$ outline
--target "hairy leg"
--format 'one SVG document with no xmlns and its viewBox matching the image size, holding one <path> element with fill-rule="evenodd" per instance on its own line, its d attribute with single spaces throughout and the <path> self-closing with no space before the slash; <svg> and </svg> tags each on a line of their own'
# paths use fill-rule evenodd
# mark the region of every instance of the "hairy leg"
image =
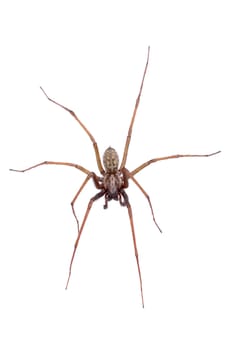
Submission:
<svg viewBox="0 0 233 350">
<path fill-rule="evenodd" d="M 142 307 L 144 308 L 144 300 L 143 293 L 142 280 L 140 268 L 138 252 L 137 248 L 135 232 L 134 227 L 133 217 L 131 205 L 130 205 L 128 197 L 125 191 L 123 189 L 121 192 L 124 198 L 124 202 L 127 207 L 131 228 L 133 240 L 135 254 L 138 270 L 139 277 L 140 283 L 140 287 L 142 303 Z"/>
<path fill-rule="evenodd" d="M 93 144 L 94 149 L 97 163 L 100 173 L 103 174 L 104 172 L 101 161 L 98 147 L 97 143 L 92 135 L 89 131 L 84 125 L 73 111 L 61 104 L 50 98 L 46 93 L 42 87 L 40 87 L 42 91 L 49 101 L 57 105 L 65 110 L 71 114 L 74 118 L 77 121 L 87 134 L 91 140 Z"/>
<path fill-rule="evenodd" d="M 143 188 L 139 183 L 134 177 L 130 171 L 129 172 L 126 168 L 122 169 L 125 171 L 127 176 L 132 180 L 141 191 L 143 193 L 147 200 L 149 204 L 151 211 L 153 219 L 154 222 L 157 227 L 162 234 L 162 231 L 158 224 L 157 223 L 155 219 L 154 213 L 151 201 L 150 202 L 150 198 L 149 196 Z"/>
<path fill-rule="evenodd" d="M 64 162 L 63 162 L 45 161 L 43 162 L 42 162 L 27 168 L 22 170 L 10 169 L 9 169 L 10 171 L 21 172 L 25 172 L 37 167 L 44 165 L 60 165 L 73 167 L 79 170 L 88 175 L 91 173 L 91 172 L 80 165 L 72 163 Z"/>
<path fill-rule="evenodd" d="M 138 96 L 136 100 L 134 111 L 132 116 L 131 121 L 126 140 L 123 157 L 122 162 L 120 168 L 120 170 L 125 167 L 126 162 L 128 153 L 129 146 L 131 138 L 133 126 L 137 111 L 140 101 L 140 99 L 143 87 L 144 81 L 146 75 L 149 59 L 150 47 L 148 47 L 147 59 L 146 64 L 144 71 L 142 80 Z"/>
<path fill-rule="evenodd" d="M 71 276 L 72 266 L 75 255 L 79 242 L 80 238 L 82 233 L 87 219 L 91 209 L 94 202 L 95 201 L 102 197 L 105 193 L 105 190 L 102 190 L 93 197 L 90 200 L 87 207 L 86 212 L 79 231 L 78 234 L 77 238 L 75 242 L 74 248 L 70 263 L 69 272 L 69 273 L 66 285 L 66 290 L 68 287 L 69 281 Z"/>
<path fill-rule="evenodd" d="M 153 163 L 160 161 L 171 159 L 173 159 L 185 157 L 208 157 L 213 156 L 220 153 L 222 151 L 218 151 L 210 154 L 199 155 L 185 154 L 180 154 L 163 157 L 152 159 L 144 163 L 132 171 L 130 172 L 133 176 L 146 167 Z"/>
</svg>

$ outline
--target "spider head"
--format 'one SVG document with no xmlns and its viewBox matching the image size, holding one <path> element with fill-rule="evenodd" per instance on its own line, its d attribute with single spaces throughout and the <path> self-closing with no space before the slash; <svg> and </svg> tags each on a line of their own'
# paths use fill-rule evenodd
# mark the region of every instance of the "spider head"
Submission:
<svg viewBox="0 0 233 350">
<path fill-rule="evenodd" d="M 103 158 L 103 162 L 106 172 L 106 173 L 111 174 L 116 173 L 118 169 L 119 162 L 119 158 L 117 153 L 116 150 L 110 147 L 108 147 L 106 151 L 104 153 Z"/>
</svg>

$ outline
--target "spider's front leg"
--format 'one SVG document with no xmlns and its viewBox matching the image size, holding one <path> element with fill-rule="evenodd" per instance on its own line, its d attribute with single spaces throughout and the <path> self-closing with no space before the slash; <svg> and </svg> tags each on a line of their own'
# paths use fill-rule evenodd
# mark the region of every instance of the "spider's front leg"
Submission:
<svg viewBox="0 0 233 350">
<path fill-rule="evenodd" d="M 72 211 L 76 221 L 78 228 L 78 233 L 79 231 L 79 221 L 76 214 L 74 207 L 74 205 L 78 197 L 82 190 L 85 186 L 89 180 L 91 178 L 92 178 L 96 188 L 99 189 L 103 189 L 103 180 L 102 178 L 97 176 L 94 172 L 89 172 L 88 176 L 86 178 L 76 194 L 71 203 Z"/>
<path fill-rule="evenodd" d="M 74 205 L 79 195 L 89 180 L 92 176 L 92 173 L 90 173 L 86 178 L 83 183 L 80 187 L 78 191 L 72 201 L 71 204 L 72 211 L 76 221 L 78 229 L 78 233 L 79 231 L 79 221 L 76 214 L 74 207 Z"/>
<path fill-rule="evenodd" d="M 67 278 L 66 288 L 67 290 L 72 270 L 72 266 L 75 255 L 83 230 L 87 219 L 93 204 L 93 203 L 104 195 L 106 191 L 107 190 L 103 189 L 93 197 L 90 200 L 87 207 L 82 223 L 79 232 L 78 230 L 78 235 L 76 240 L 75 243 L 73 252 L 70 263 L 68 279 Z"/>
<path fill-rule="evenodd" d="M 144 308 L 144 303 L 143 290 L 141 273 L 139 261 L 139 259 L 137 247 L 135 232 L 133 219 L 133 215 L 131 205 L 130 205 L 128 196 L 124 190 L 122 188 L 121 193 L 121 194 L 124 199 L 122 206 L 127 206 L 128 212 L 131 228 L 133 240 L 135 254 L 138 270 L 139 277 L 140 283 L 140 287 L 142 303 L 142 307 Z"/>
</svg>

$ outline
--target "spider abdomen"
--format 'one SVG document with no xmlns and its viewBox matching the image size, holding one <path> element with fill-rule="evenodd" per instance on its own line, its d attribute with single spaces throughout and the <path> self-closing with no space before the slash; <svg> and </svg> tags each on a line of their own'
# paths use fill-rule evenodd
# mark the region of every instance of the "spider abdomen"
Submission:
<svg viewBox="0 0 233 350">
<path fill-rule="evenodd" d="M 111 173 L 112 174 L 117 172 L 119 163 L 119 158 L 117 153 L 116 150 L 110 147 L 104 152 L 103 158 L 103 162 L 105 169 L 107 173 Z"/>
</svg>

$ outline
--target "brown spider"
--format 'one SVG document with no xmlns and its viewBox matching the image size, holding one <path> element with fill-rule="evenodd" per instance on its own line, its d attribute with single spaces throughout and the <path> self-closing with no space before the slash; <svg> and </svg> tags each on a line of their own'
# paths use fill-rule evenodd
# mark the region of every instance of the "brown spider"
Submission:
<svg viewBox="0 0 233 350">
<path fill-rule="evenodd" d="M 135 178 L 134 176 L 143 169 L 153 163 L 164 160 L 185 157 L 208 157 L 220 153 L 220 151 L 209 154 L 194 155 L 188 154 L 180 154 L 152 159 L 142 164 L 132 171 L 130 171 L 125 167 L 131 138 L 134 121 L 139 104 L 149 60 L 150 47 L 148 47 L 147 59 L 138 96 L 135 105 L 125 145 L 122 162 L 119 168 L 119 158 L 117 153 L 114 149 L 110 147 L 104 152 L 103 159 L 104 169 L 101 161 L 98 146 L 93 136 L 76 115 L 73 111 L 50 98 L 45 92 L 42 87 L 40 87 L 42 91 L 48 99 L 48 100 L 64 109 L 71 114 L 84 130 L 92 141 L 95 153 L 98 168 L 100 172 L 101 176 L 97 176 L 95 173 L 90 171 L 78 164 L 63 162 L 46 161 L 22 170 L 9 169 L 12 171 L 25 172 L 42 165 L 62 165 L 76 168 L 87 175 L 81 186 L 71 202 L 72 211 L 77 223 L 78 229 L 78 234 L 75 243 L 69 269 L 69 273 L 66 288 L 67 289 L 71 275 L 72 266 L 77 247 L 87 219 L 92 206 L 95 201 L 104 196 L 105 202 L 104 209 L 108 209 L 108 202 L 112 200 L 119 201 L 120 205 L 127 207 L 132 233 L 134 248 L 136 259 L 140 283 L 142 305 L 144 308 L 144 303 L 142 281 L 137 248 L 132 211 L 128 196 L 125 190 L 129 184 L 128 180 L 131 179 L 145 196 L 149 204 L 154 222 L 160 232 L 162 232 L 155 219 L 153 210 L 149 195 L 145 191 Z M 80 193 L 92 177 L 95 187 L 100 191 L 90 199 L 80 228 L 78 220 L 74 209 L 74 205 Z"/>
</svg>

